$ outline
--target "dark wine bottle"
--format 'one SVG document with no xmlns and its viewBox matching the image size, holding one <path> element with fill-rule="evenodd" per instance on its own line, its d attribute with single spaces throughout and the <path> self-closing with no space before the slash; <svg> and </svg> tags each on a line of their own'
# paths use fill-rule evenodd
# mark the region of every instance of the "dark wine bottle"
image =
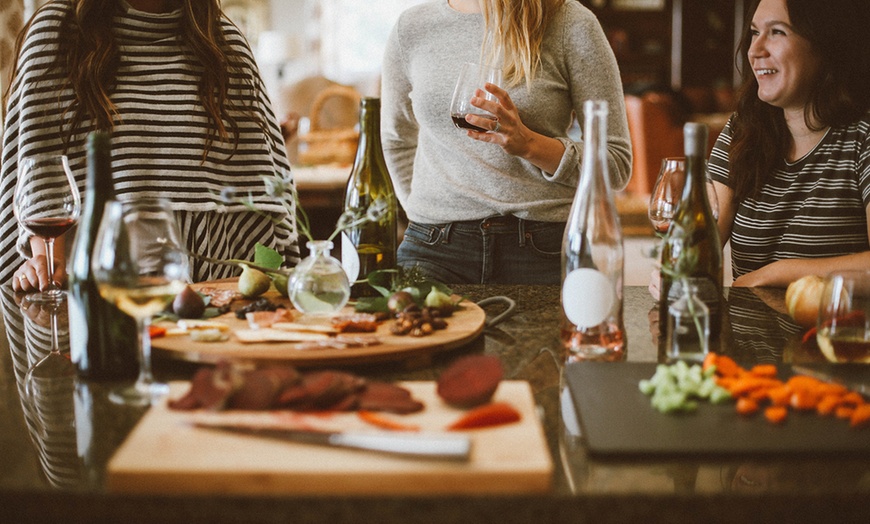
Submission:
<svg viewBox="0 0 870 524">
<path fill-rule="evenodd" d="M 684 147 L 686 159 L 686 180 L 681 198 L 662 245 L 662 269 L 659 306 L 660 336 L 665 337 L 669 306 L 683 295 L 683 285 L 687 284 L 694 288 L 694 295 L 709 308 L 710 338 L 716 339 L 721 331 L 723 263 L 719 232 L 711 207 L 706 187 L 707 173 L 706 155 L 707 139 L 707 127 L 703 124 L 690 122 L 684 125 Z"/>
<path fill-rule="evenodd" d="M 78 375 L 83 379 L 103 381 L 126 380 L 134 379 L 138 373 L 138 365 L 135 321 L 100 296 L 91 269 L 91 258 L 105 203 L 115 197 L 111 167 L 111 144 L 109 134 L 95 131 L 88 136 L 87 149 L 87 173 L 83 212 L 74 241 L 69 268 L 69 303 L 71 360 L 75 363 Z"/>
<path fill-rule="evenodd" d="M 383 154 L 380 135 L 380 98 L 365 97 L 360 101 L 360 138 L 352 170 L 346 188 L 344 210 L 347 215 L 358 218 L 374 214 L 379 216 L 374 220 L 362 221 L 357 225 L 342 232 L 341 252 L 342 264 L 352 285 L 351 297 L 372 296 L 378 293 L 365 282 L 355 282 L 365 279 L 371 271 L 396 268 L 398 203 Z"/>
</svg>

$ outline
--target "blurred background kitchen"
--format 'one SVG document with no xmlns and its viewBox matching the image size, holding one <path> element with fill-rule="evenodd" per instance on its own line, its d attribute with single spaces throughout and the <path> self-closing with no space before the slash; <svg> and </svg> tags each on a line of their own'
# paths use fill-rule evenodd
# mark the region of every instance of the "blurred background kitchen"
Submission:
<svg viewBox="0 0 870 524">
<path fill-rule="evenodd" d="M 355 145 L 359 96 L 378 96 L 381 58 L 388 34 L 401 11 L 424 0 L 222 0 L 223 9 L 248 36 L 279 120 L 284 121 L 288 152 L 293 164 L 302 202 L 314 222 L 323 224 L 328 232 L 339 214 Z M 634 155 L 631 183 L 616 198 L 626 236 L 626 285 L 646 285 L 655 263 L 648 253 L 655 240 L 647 215 L 648 198 L 663 157 L 682 155 L 682 124 L 688 120 L 708 123 L 712 144 L 734 107 L 734 89 L 738 80 L 734 54 L 748 0 L 572 0 L 581 2 L 597 14 L 612 46 L 621 70 Z M 0 5 L 0 89 L 5 90 L 13 56 L 14 37 L 24 21 L 44 0 L 1 0 Z M 726 253 L 726 285 L 730 280 L 730 256 Z"/>
</svg>

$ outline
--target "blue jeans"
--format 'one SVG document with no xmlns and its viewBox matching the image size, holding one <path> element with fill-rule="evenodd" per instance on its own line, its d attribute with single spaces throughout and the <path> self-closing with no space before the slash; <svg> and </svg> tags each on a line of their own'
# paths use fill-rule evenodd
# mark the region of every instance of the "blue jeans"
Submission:
<svg viewBox="0 0 870 524">
<path fill-rule="evenodd" d="M 398 264 L 403 267 L 419 266 L 429 277 L 447 284 L 559 284 L 561 279 L 561 247 L 565 223 L 529 221 L 510 216 L 497 216 L 479 220 L 454 222 L 441 224 L 424 224 L 411 222 L 398 249 Z"/>
</svg>

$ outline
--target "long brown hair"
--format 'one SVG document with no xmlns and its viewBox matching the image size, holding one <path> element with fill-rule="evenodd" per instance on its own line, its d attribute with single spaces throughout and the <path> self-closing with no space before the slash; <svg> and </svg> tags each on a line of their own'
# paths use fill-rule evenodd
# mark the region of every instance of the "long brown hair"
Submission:
<svg viewBox="0 0 870 524">
<path fill-rule="evenodd" d="M 61 132 L 66 148 L 85 121 L 91 119 L 96 129 L 111 131 L 120 117 L 111 99 L 120 59 L 112 28 L 112 19 L 116 15 L 119 4 L 118 0 L 73 0 L 73 6 L 61 23 L 60 32 L 63 43 L 54 65 L 65 71 L 74 96 L 72 103 L 64 111 L 65 128 Z M 204 157 L 215 139 L 226 141 L 231 135 L 234 148 L 238 146 L 239 127 L 235 116 L 240 110 L 248 114 L 255 114 L 250 108 L 238 108 L 229 94 L 230 79 L 234 72 L 245 69 L 244 59 L 227 42 L 221 26 L 222 15 L 219 0 L 180 0 L 182 13 L 180 37 L 201 68 L 201 76 L 198 88 L 199 97 L 208 117 L 210 133 L 206 143 Z M 249 71 L 243 71 L 243 77 L 248 79 L 244 87 L 252 92 L 243 99 L 256 100 L 258 76 Z M 36 17 L 34 15 L 19 34 L 16 45 L 16 57 L 20 54 L 25 36 Z M 13 69 L 11 86 L 18 73 L 18 64 Z M 8 88 L 3 99 L 5 103 L 10 91 Z M 261 128 L 265 130 L 265 122 L 258 121 Z"/>
<path fill-rule="evenodd" d="M 870 96 L 870 64 L 868 58 L 867 26 L 868 18 L 867 0 L 839 0 L 835 2 L 820 2 L 816 0 L 785 0 L 792 26 L 797 33 L 808 40 L 814 53 L 820 58 L 820 69 L 811 91 L 804 117 L 809 128 L 819 130 L 831 126 L 847 125 L 861 118 L 868 110 Z M 742 83 L 738 93 L 737 111 L 732 123 L 733 131 L 730 153 L 730 177 L 733 182 L 734 199 L 735 203 L 758 194 L 766 181 L 782 163 L 790 144 L 789 134 L 782 109 L 770 105 L 758 99 L 758 84 L 748 60 L 749 48 L 752 42 L 751 21 L 760 0 L 756 0 L 747 15 L 741 40 L 737 53 L 737 63 L 744 61 L 741 69 Z"/>
<path fill-rule="evenodd" d="M 481 5 L 487 33 L 484 39 L 484 48 L 489 54 L 488 61 L 493 62 L 498 58 L 493 54 L 501 52 L 504 60 L 504 76 L 507 86 L 514 85 L 524 79 L 528 83 L 533 79 L 540 64 L 540 47 L 545 33 L 558 8 L 564 4 L 566 0 L 482 0 Z"/>
</svg>

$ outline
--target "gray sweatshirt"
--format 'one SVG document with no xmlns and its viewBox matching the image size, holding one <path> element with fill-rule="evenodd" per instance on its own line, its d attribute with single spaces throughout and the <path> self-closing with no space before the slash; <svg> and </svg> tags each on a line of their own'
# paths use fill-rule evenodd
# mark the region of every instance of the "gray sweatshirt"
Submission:
<svg viewBox="0 0 870 524">
<path fill-rule="evenodd" d="M 583 123 L 583 102 L 591 98 L 609 102 L 608 141 L 610 184 L 615 191 L 624 188 L 630 175 L 631 151 L 622 87 L 616 60 L 595 16 L 577 1 L 567 1 L 549 27 L 541 47 L 541 66 L 529 90 L 524 82 L 507 89 L 525 125 L 534 131 L 561 141 L 566 148 L 556 173 L 546 173 L 529 162 L 505 152 L 500 146 L 474 140 L 452 124 L 449 108 L 455 82 L 463 62 L 479 62 L 484 28 L 482 14 L 462 14 L 449 7 L 447 0 L 434 0 L 403 12 L 389 37 L 383 65 L 382 94 L 382 140 L 387 164 L 400 201 L 412 222 L 435 223 L 480 219 L 495 215 L 513 215 L 524 219 L 544 221 L 566 221 L 579 179 L 583 145 L 566 137 L 574 111 Z"/>
</svg>

